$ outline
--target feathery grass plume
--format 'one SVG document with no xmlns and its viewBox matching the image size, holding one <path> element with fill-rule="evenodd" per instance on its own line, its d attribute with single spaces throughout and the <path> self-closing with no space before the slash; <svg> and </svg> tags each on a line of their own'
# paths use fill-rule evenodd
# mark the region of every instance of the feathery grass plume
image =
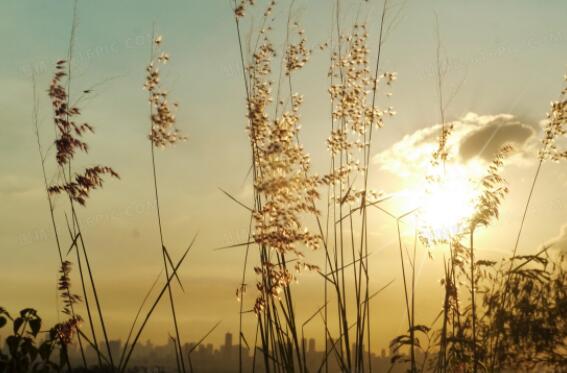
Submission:
<svg viewBox="0 0 567 373">
<path fill-rule="evenodd" d="M 442 163 L 447 161 L 449 154 L 447 146 L 447 142 L 452 133 L 454 129 L 454 123 L 443 123 L 442 127 L 441 132 L 438 139 L 438 146 L 437 150 L 433 153 L 432 157 L 431 162 L 432 167 L 437 167 Z"/>
<path fill-rule="evenodd" d="M 318 215 L 316 204 L 319 194 L 320 177 L 311 175 L 309 158 L 299 141 L 300 110 L 303 100 L 302 96 L 292 91 L 292 75 L 303 67 L 308 60 L 310 54 L 303 30 L 298 32 L 298 41 L 295 45 L 287 37 L 282 54 L 282 61 L 275 102 L 272 77 L 276 51 L 270 38 L 271 26 L 266 23 L 277 3 L 271 0 L 264 11 L 264 20 L 255 45 L 251 45 L 250 65 L 246 65 L 240 34 L 240 21 L 243 15 L 243 8 L 235 2 L 235 17 L 240 46 L 247 100 L 248 133 L 252 151 L 253 190 L 255 203 L 252 212 L 251 240 L 259 247 L 260 264 L 253 269 L 258 277 L 257 285 L 258 293 L 252 310 L 256 314 L 261 339 L 265 369 L 305 370 L 299 339 L 292 293 L 290 285 L 296 278 L 289 264 L 295 262 L 294 268 L 296 272 L 303 269 L 317 270 L 316 266 L 304 262 L 303 247 L 317 249 L 322 237 L 309 231 L 303 221 L 306 216 Z M 280 99 L 282 76 L 284 72 L 288 79 L 290 104 L 287 108 Z M 275 112 L 272 116 L 268 111 L 275 106 Z M 290 31 L 288 22 L 288 37 Z"/>
<path fill-rule="evenodd" d="M 485 353 L 483 338 L 479 333 L 477 305 L 476 295 L 481 291 L 479 283 L 485 275 L 485 268 L 494 265 L 489 261 L 475 259 L 474 234 L 476 229 L 481 226 L 488 226 L 493 219 L 498 219 L 500 206 L 503 199 L 508 192 L 505 179 L 500 175 L 503 165 L 503 160 L 512 150 L 511 146 L 505 145 L 496 155 L 492 162 L 488 166 L 486 174 L 480 180 L 479 187 L 481 192 L 475 203 L 475 212 L 470 218 L 470 228 L 468 234 L 470 239 L 468 247 L 459 242 L 464 234 L 457 239 L 452 241 L 451 268 L 453 272 L 453 278 L 448 280 L 457 281 L 466 285 L 470 294 L 470 303 L 463 307 L 449 309 L 454 315 L 450 318 L 454 336 L 448 339 L 449 346 L 446 352 L 448 356 L 445 366 L 446 370 L 456 366 L 468 366 L 470 370 L 476 372 L 483 364 Z M 454 289 L 449 297 L 458 304 L 464 302 L 459 297 L 459 292 Z"/>
<path fill-rule="evenodd" d="M 65 265 L 64 263 L 59 232 L 55 218 L 55 208 L 52 196 L 49 192 L 49 183 L 47 179 L 46 160 L 46 156 L 42 149 L 41 140 L 39 132 L 39 99 L 37 95 L 37 88 L 35 75 L 32 75 L 33 95 L 33 120 L 38 152 L 40 156 L 40 161 L 45 191 L 48 203 L 52 228 L 58 253 L 58 257 L 61 264 L 62 273 L 61 280 L 65 280 L 64 283 L 59 282 L 59 290 L 62 291 L 66 288 L 66 294 L 62 297 L 71 300 L 79 300 L 70 295 L 69 287 L 68 272 L 64 270 Z M 76 334 L 80 353 L 84 367 L 88 366 L 87 365 L 82 339 L 79 333 Z M 71 317 L 71 319 L 75 319 L 78 317 L 75 313 L 73 305 L 73 301 L 70 301 L 65 309 Z M 73 326 L 75 327 L 79 327 L 79 322 Z"/>
<path fill-rule="evenodd" d="M 170 58 L 168 54 L 161 50 L 162 40 L 162 36 L 157 36 L 153 41 L 152 55 L 151 60 L 146 69 L 147 74 L 144 89 L 148 91 L 152 111 L 151 118 L 152 125 L 148 137 L 156 147 L 165 147 L 187 139 L 175 126 L 176 122 L 175 112 L 179 104 L 168 102 L 168 92 L 162 87 L 160 77 L 160 65 L 167 64 Z"/>
<path fill-rule="evenodd" d="M 311 51 L 307 46 L 307 40 L 305 36 L 305 32 L 303 29 L 299 29 L 297 32 L 298 41 L 295 43 L 289 42 L 285 52 L 285 72 L 286 76 L 290 76 L 294 71 L 297 71 L 304 67 L 309 60 L 310 59 Z M 294 23 L 295 28 L 296 27 L 300 26 L 296 23 Z"/>
<path fill-rule="evenodd" d="M 69 75 L 65 72 L 67 61 L 63 60 L 59 60 L 56 64 L 56 70 L 50 85 L 48 93 L 51 100 L 54 115 L 53 120 L 58 131 L 58 137 L 55 142 L 57 151 L 56 158 L 59 165 L 65 165 L 73 158 L 77 149 L 87 152 L 88 146 L 81 138 L 85 132 L 93 132 L 93 128 L 88 123 L 78 123 L 73 119 L 80 114 L 80 110 L 76 107 L 69 107 L 68 98 L 65 86 L 66 82 L 63 80 Z"/>
<path fill-rule="evenodd" d="M 68 315 L 72 314 L 73 305 L 81 301 L 81 296 L 71 293 L 70 289 L 71 287 L 71 282 L 70 275 L 72 263 L 68 261 L 64 261 L 61 265 L 60 271 L 60 276 L 58 282 L 58 289 L 60 292 L 60 297 L 62 298 L 64 306 L 62 312 Z"/>
<path fill-rule="evenodd" d="M 567 134 L 567 128 L 564 127 L 567 125 L 567 86 L 565 86 L 560 93 L 559 100 L 551 102 L 551 111 L 546 114 L 546 120 L 544 130 L 544 136 L 541 142 L 542 145 L 538 153 L 539 160 L 524 209 L 523 215 L 515 242 L 512 256 L 516 255 L 527 214 L 537 181 L 544 161 L 549 160 L 557 162 L 563 159 L 567 159 L 567 150 L 561 150 L 556 141 Z M 564 75 L 564 81 L 567 82 L 567 75 Z"/>
<path fill-rule="evenodd" d="M 272 122 L 259 123 L 255 120 L 251 121 L 253 127 L 258 130 L 252 130 L 255 136 L 257 155 L 258 178 L 254 189 L 263 197 L 263 207 L 255 213 L 256 230 L 253 237 L 258 244 L 267 246 L 276 250 L 281 254 L 291 253 L 300 255 L 297 245 L 302 243 L 311 248 L 318 248 L 319 237 L 302 228 L 300 217 L 301 213 L 319 213 L 311 202 L 319 196 L 317 189 L 318 181 L 316 177 L 307 176 L 303 171 L 309 171 L 310 166 L 308 157 L 300 145 L 296 144 L 294 140 L 298 130 L 299 114 L 299 107 L 302 101 L 300 96 L 296 95 L 292 98 L 292 111 L 283 113 L 281 117 Z M 255 101 L 254 96 L 250 106 L 258 109 L 259 101 Z M 262 116 L 257 113 L 252 116 L 258 118 Z"/>
<path fill-rule="evenodd" d="M 248 6 L 252 6 L 255 4 L 255 0 L 239 0 L 238 4 L 237 5 L 236 0 L 235 1 L 234 13 L 237 18 L 241 18 L 245 16 L 245 12 Z M 275 1 L 274 0 L 273 5 L 275 5 Z"/>
<path fill-rule="evenodd" d="M 118 179 L 119 175 L 110 167 L 102 166 L 96 166 L 94 167 L 86 168 L 83 174 L 75 174 L 74 180 L 60 185 L 53 185 L 48 189 L 51 194 L 58 194 L 65 192 L 74 201 L 84 206 L 89 196 L 91 191 L 102 187 L 104 182 L 103 175 L 107 174 Z"/>
<path fill-rule="evenodd" d="M 368 172 L 364 156 L 371 145 L 369 135 L 372 126 L 379 128 L 383 127 L 385 115 L 394 116 L 396 111 L 391 107 L 382 110 L 376 106 L 372 96 L 382 83 L 389 87 L 397 78 L 397 73 L 383 73 L 374 80 L 369 64 L 368 34 L 366 25 L 355 25 L 352 35 L 347 36 L 341 35 L 339 43 L 347 47 L 344 55 L 334 50 L 331 59 L 330 75 L 333 79 L 329 92 L 333 108 L 332 113 L 333 125 L 327 143 L 329 152 L 334 161 L 330 172 L 323 176 L 323 181 L 332 186 L 337 186 L 345 193 L 335 192 L 333 200 L 337 205 L 371 203 L 371 197 L 378 198 L 379 194 L 370 190 L 366 190 L 365 184 L 359 189 L 355 184 L 356 174 Z"/>
<path fill-rule="evenodd" d="M 81 322 L 82 324 L 82 318 L 77 315 L 74 317 L 72 317 L 68 320 L 62 323 L 56 325 L 53 329 L 53 331 L 62 345 L 70 345 L 76 332 L 80 327 Z"/>
<path fill-rule="evenodd" d="M 81 297 L 71 292 L 71 282 L 70 275 L 72 263 L 68 261 L 63 261 L 60 270 L 60 276 L 58 282 L 58 289 L 60 293 L 60 296 L 63 301 L 63 307 L 62 312 L 69 316 L 68 320 L 57 324 L 50 330 L 50 339 L 58 342 L 61 352 L 60 360 L 63 361 L 68 362 L 68 346 L 72 341 L 75 335 L 79 333 L 80 327 L 83 321 L 82 317 L 78 314 L 74 312 L 74 305 L 81 302 Z"/>
<path fill-rule="evenodd" d="M 301 244 L 316 250 L 319 244 L 320 237 L 310 232 L 301 221 L 302 214 L 319 214 L 313 202 L 319 198 L 318 186 L 320 180 L 315 176 L 310 176 L 310 161 L 302 146 L 295 141 L 299 131 L 300 109 L 303 97 L 295 93 L 291 98 L 291 109 L 281 114 L 278 118 L 270 119 L 267 110 L 272 100 L 272 96 L 270 75 L 272 71 L 272 59 L 276 54 L 266 34 L 254 55 L 254 60 L 249 69 L 249 77 L 252 89 L 248 104 L 250 108 L 248 116 L 250 123 L 248 127 L 250 138 L 254 148 L 256 176 L 254 190 L 263 203 L 255 209 L 253 216 L 255 224 L 253 238 L 256 243 L 268 251 L 268 258 L 273 251 L 281 255 L 292 255 L 298 258 L 303 256 L 299 248 Z M 266 295 L 277 297 L 283 287 L 287 286 L 294 278 L 282 263 L 274 265 L 269 259 L 262 262 L 262 268 L 255 269 L 267 282 L 258 284 L 261 293 L 256 306 L 257 311 L 262 310 Z M 295 66 L 290 72 L 299 68 Z"/>
<path fill-rule="evenodd" d="M 149 93 L 150 115 L 150 131 L 148 138 L 151 144 L 151 161 L 153 176 L 153 182 L 156 207 L 157 222 L 159 230 L 162 256 L 166 279 L 169 278 L 170 270 L 168 266 L 175 267 L 165 245 L 162 226 L 155 155 L 155 147 L 166 148 L 186 139 L 176 127 L 175 110 L 179 107 L 177 103 L 170 104 L 168 100 L 168 93 L 161 84 L 159 66 L 167 63 L 171 57 L 161 49 L 163 39 L 161 35 L 154 36 L 152 41 L 150 61 L 146 69 L 147 73 L 144 88 Z M 174 299 L 170 283 L 168 281 L 166 285 L 168 293 L 175 333 L 174 341 L 176 349 L 176 364 L 179 372 L 185 372 L 185 359 L 182 348 Z"/>
<path fill-rule="evenodd" d="M 561 150 L 557 144 L 557 140 L 567 134 L 567 85 L 561 91 L 559 100 L 551 102 L 551 110 L 546 116 L 546 121 L 544 129 L 544 137 L 542 140 L 542 148 L 539 152 L 539 158 L 542 160 L 546 160 L 559 161 L 563 159 L 567 159 L 567 150 Z M 567 83 L 567 75 L 565 75 L 563 80 Z"/>
<path fill-rule="evenodd" d="M 83 296 L 94 343 L 97 344 L 96 334 L 91 309 L 88 301 L 85 277 L 82 269 L 80 248 L 86 265 L 87 272 L 103 334 L 111 370 L 114 370 L 109 341 L 99 298 L 96 288 L 94 277 L 88 256 L 75 205 L 76 202 L 84 206 L 92 190 L 103 187 L 103 176 L 108 175 L 115 178 L 120 176 L 109 166 L 97 166 L 86 168 L 82 173 L 72 172 L 72 162 L 78 151 L 86 153 L 89 145 L 83 140 L 83 135 L 88 132 L 93 132 L 93 127 L 87 123 L 79 122 L 80 109 L 70 101 L 71 69 L 72 51 L 75 25 L 73 25 L 69 55 L 69 60 L 61 60 L 57 61 L 54 75 L 51 81 L 48 93 L 51 100 L 56 137 L 55 141 L 56 151 L 56 160 L 59 170 L 60 184 L 51 185 L 47 188 L 48 194 L 54 195 L 65 193 L 69 200 L 71 222 L 68 226 L 72 244 L 71 248 L 76 250 L 77 259 L 83 292 Z M 98 365 L 102 367 L 102 357 L 97 348 Z"/>
<path fill-rule="evenodd" d="M 380 52 L 377 57 L 376 70 L 372 73 L 369 60 L 368 33 L 366 25 L 355 23 L 351 33 L 342 35 L 339 24 L 340 14 L 338 1 L 336 7 L 336 22 L 337 40 L 332 40 L 329 93 L 332 107 L 331 118 L 331 132 L 327 142 L 331 163 L 330 172 L 321 178 L 329 187 L 329 203 L 328 220 L 336 222 L 326 236 L 329 243 L 326 247 L 326 264 L 331 275 L 335 295 L 339 304 L 338 311 L 339 328 L 341 336 L 336 356 L 347 369 L 370 370 L 370 358 L 367 359 L 368 369 L 364 365 L 362 346 L 366 343 L 370 351 L 369 273 L 367 232 L 368 224 L 366 207 L 378 203 L 380 195 L 368 188 L 368 169 L 370 161 L 370 150 L 373 127 L 382 128 L 386 116 L 392 116 L 396 114 L 392 107 L 381 109 L 375 104 L 378 90 L 390 85 L 398 78 L 395 73 L 378 73 Z M 356 312 L 355 333 L 350 332 L 350 322 L 348 316 L 348 305 L 353 297 Z M 383 16 L 380 24 L 379 49 L 382 43 L 382 29 L 386 7 L 384 3 Z M 351 271 L 355 282 L 352 287 L 346 277 L 346 273 Z M 351 213 L 355 210 L 362 210 L 360 222 Z M 350 333 L 354 334 L 355 351 L 351 351 Z M 355 243 L 355 230 L 360 230 L 360 244 Z"/>
<path fill-rule="evenodd" d="M 477 274 L 478 268 L 484 264 L 482 261 L 476 262 L 474 250 L 474 232 L 478 225 L 488 226 L 492 219 L 498 219 L 499 215 L 499 208 L 502 200 L 508 191 L 508 188 L 504 185 L 506 181 L 499 175 L 503 165 L 503 160 L 506 155 L 511 152 L 512 147 L 508 145 L 503 147 L 497 154 L 492 162 L 489 166 L 487 175 L 481 179 L 482 193 L 477 204 L 477 212 L 471 217 L 470 238 L 470 281 L 471 303 L 470 312 L 472 341 L 472 357 L 473 361 L 472 368 L 473 372 L 477 372 L 483 357 L 479 349 L 483 347 L 478 344 L 477 329 L 476 294 L 479 276 Z"/>
<path fill-rule="evenodd" d="M 68 61 L 60 60 L 56 63 L 56 70 L 48 91 L 53 111 L 53 118 L 57 135 L 55 142 L 56 148 L 56 161 L 63 171 L 63 184 L 53 185 L 48 188 L 48 192 L 52 194 L 59 194 L 65 191 L 71 200 L 84 206 L 92 190 L 103 187 L 103 178 L 105 174 L 115 178 L 120 177 L 111 167 L 103 166 L 96 166 L 87 168 L 81 173 L 71 174 L 70 165 L 77 151 L 88 152 L 88 145 L 83 139 L 83 135 L 87 132 L 94 132 L 93 127 L 85 122 L 79 123 L 80 108 L 69 104 L 69 100 L 65 85 L 69 83 L 63 80 L 69 75 L 64 70 Z"/>
<path fill-rule="evenodd" d="M 488 167 L 487 174 L 480 180 L 481 189 L 481 193 L 476 206 L 476 212 L 471 218 L 471 229 L 473 230 L 478 226 L 489 226 L 491 219 L 499 219 L 499 209 L 503 199 L 509 190 L 506 184 L 506 180 L 500 175 L 505 157 L 511 153 L 514 148 L 510 145 L 505 145 L 498 152 Z"/>
<path fill-rule="evenodd" d="M 340 56 L 338 52 L 333 53 L 330 73 L 338 82 L 333 83 L 329 89 L 330 97 L 333 103 L 332 120 L 341 122 L 340 126 L 332 131 L 327 143 L 331 154 L 336 155 L 341 152 L 345 152 L 347 170 L 362 170 L 359 160 L 355 158 L 353 152 L 364 149 L 369 146 L 365 136 L 373 124 L 379 128 L 383 126 L 384 114 L 392 115 L 396 114 L 392 107 L 382 110 L 370 102 L 370 96 L 374 87 L 379 85 L 382 80 L 387 85 L 391 85 L 397 78 L 397 73 L 385 73 L 380 76 L 377 81 L 373 79 L 369 65 L 368 33 L 365 25 L 355 25 L 354 31 L 351 36 L 342 36 L 339 42 L 344 43 L 347 47 L 345 54 Z M 331 174 L 331 178 L 336 174 Z"/>
</svg>

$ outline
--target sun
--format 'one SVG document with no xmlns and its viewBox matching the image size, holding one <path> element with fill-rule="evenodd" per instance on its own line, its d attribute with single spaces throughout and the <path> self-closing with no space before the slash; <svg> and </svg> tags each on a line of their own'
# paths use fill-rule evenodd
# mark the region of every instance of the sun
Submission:
<svg viewBox="0 0 567 373">
<path fill-rule="evenodd" d="M 465 167 L 457 166 L 443 170 L 441 174 L 430 177 L 422 191 L 418 193 L 417 203 L 418 207 L 417 211 L 418 233 L 423 240 L 430 243 L 441 243 L 450 241 L 467 230 L 471 219 L 475 213 L 480 195 L 480 190 L 473 180 Z"/>
</svg>

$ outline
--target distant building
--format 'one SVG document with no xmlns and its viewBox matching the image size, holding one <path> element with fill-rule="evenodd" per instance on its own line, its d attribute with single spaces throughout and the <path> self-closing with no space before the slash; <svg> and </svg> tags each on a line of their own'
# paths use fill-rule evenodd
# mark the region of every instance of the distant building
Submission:
<svg viewBox="0 0 567 373">
<path fill-rule="evenodd" d="M 232 349 L 233 337 L 231 333 L 226 333 L 225 336 L 225 347 L 228 349 Z"/>
<path fill-rule="evenodd" d="M 252 346 L 242 345 L 235 341 L 233 334 L 226 332 L 223 344 L 214 347 L 212 343 L 202 343 L 197 346 L 195 342 L 186 342 L 182 347 L 184 354 L 190 359 L 193 370 L 200 373 L 238 373 L 242 363 L 242 371 L 248 372 L 254 370 L 258 373 L 265 373 L 263 356 L 260 350 L 253 351 L 261 346 Z M 129 367 L 136 371 L 150 373 L 177 372 L 175 350 L 170 338 L 165 345 L 155 345 L 148 341 L 138 346 L 131 358 Z M 301 340 L 302 349 L 306 351 L 305 362 L 310 372 L 315 372 L 322 368 L 330 373 L 338 373 L 342 371 L 332 349 L 341 350 L 341 340 L 334 340 L 329 338 L 325 341 L 321 340 L 318 344 L 323 344 L 318 352 L 316 338 L 305 338 Z M 379 353 L 368 355 L 366 350 L 363 357 L 365 365 L 369 358 L 374 372 L 387 372 L 391 366 L 387 348 L 381 348 Z M 83 362 L 78 346 L 70 347 L 69 351 L 73 364 L 79 365 Z M 97 352 L 90 346 L 85 346 L 86 357 L 89 365 L 96 364 Z M 110 346 L 115 362 L 121 355 L 116 352 L 123 348 L 120 340 L 110 341 Z M 399 373 L 407 369 L 407 365 L 402 364 L 393 368 L 392 373 Z M 100 347 L 100 351 L 105 354 L 107 345 L 103 342 Z M 356 343 L 351 347 L 356 351 Z M 324 352 L 327 343 L 328 353 Z M 323 361 L 328 362 L 322 366 Z M 328 355 L 330 359 L 324 359 Z"/>
<path fill-rule="evenodd" d="M 225 336 L 225 342 L 223 347 L 222 348 L 222 352 L 225 357 L 225 358 L 230 359 L 233 354 L 232 355 L 233 349 L 233 335 L 230 333 L 226 333 Z"/>
<path fill-rule="evenodd" d="M 110 351 L 113 357 L 118 357 L 120 356 L 122 347 L 121 346 L 121 340 L 110 340 L 109 343 Z"/>
<path fill-rule="evenodd" d="M 310 338 L 309 340 L 309 344 L 308 351 L 310 353 L 314 353 L 316 350 L 316 340 L 314 338 Z"/>
</svg>

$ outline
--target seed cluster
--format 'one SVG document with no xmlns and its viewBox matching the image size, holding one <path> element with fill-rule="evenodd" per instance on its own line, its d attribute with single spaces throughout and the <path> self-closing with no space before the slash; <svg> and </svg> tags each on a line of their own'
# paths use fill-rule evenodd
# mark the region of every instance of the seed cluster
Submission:
<svg viewBox="0 0 567 373">
<path fill-rule="evenodd" d="M 56 71 L 50 85 L 48 93 L 51 100 L 54 115 L 53 118 L 58 134 L 58 136 L 55 142 L 57 152 L 56 157 L 58 164 L 62 166 L 68 163 L 74 156 L 77 150 L 88 152 L 88 145 L 81 139 L 85 132 L 93 132 L 93 128 L 87 123 L 76 123 L 75 118 L 80 115 L 80 109 L 74 106 L 69 107 L 67 91 L 64 85 L 64 80 L 67 74 L 64 70 L 66 67 L 66 60 L 61 60 L 56 63 Z"/>
<path fill-rule="evenodd" d="M 103 187 L 104 178 L 102 177 L 106 174 L 119 179 L 119 175 L 110 167 L 104 166 L 93 166 L 95 167 L 86 168 L 82 174 L 75 174 L 74 179 L 63 184 L 51 186 L 48 192 L 55 194 L 59 194 L 63 192 L 66 192 L 72 200 L 84 206 L 92 190 Z"/>
<path fill-rule="evenodd" d="M 300 249 L 302 245 L 314 249 L 318 247 L 320 237 L 310 232 L 301 221 L 301 216 L 305 214 L 316 214 L 315 201 L 319 196 L 317 189 L 320 183 L 319 177 L 310 175 L 310 158 L 297 140 L 299 131 L 300 109 L 303 99 L 299 94 L 292 94 L 290 109 L 274 118 L 270 118 L 268 111 L 272 103 L 272 82 L 270 77 L 275 50 L 267 35 L 267 30 L 262 33 L 263 37 L 252 59 L 252 63 L 247 68 L 250 90 L 248 101 L 248 131 L 254 155 L 255 192 L 261 202 L 257 204 L 253 214 L 254 226 L 253 240 L 270 253 L 254 271 L 262 278 L 257 284 L 259 294 L 254 309 L 258 313 L 264 309 L 268 297 L 278 297 L 283 288 L 295 279 L 283 261 L 273 262 L 272 252 L 278 259 L 290 254 L 299 259 L 303 256 Z M 286 55 L 295 62 L 288 61 L 290 74 L 303 66 L 297 56 L 297 52 L 303 55 L 303 47 L 298 47 Z M 299 260 L 297 269 L 303 265 Z"/>
<path fill-rule="evenodd" d="M 52 194 L 59 194 L 65 191 L 71 200 L 85 206 L 91 191 L 103 187 L 103 175 L 109 175 L 119 179 L 118 174 L 110 167 L 99 165 L 85 169 L 82 174 L 78 173 L 70 174 L 71 162 L 78 151 L 88 152 L 88 145 L 82 138 L 86 132 L 93 132 L 93 127 L 86 123 L 78 123 L 76 118 L 81 114 L 78 107 L 70 105 L 67 91 L 65 86 L 67 74 L 64 70 L 67 63 L 64 59 L 56 62 L 56 70 L 48 91 L 54 113 L 53 118 L 56 130 L 56 159 L 64 179 L 62 184 L 49 186 L 47 191 Z"/>
<path fill-rule="evenodd" d="M 369 95 L 383 78 L 389 86 L 398 76 L 394 73 L 384 73 L 377 81 L 373 79 L 369 65 L 368 35 L 365 25 L 356 26 L 354 33 L 350 36 L 341 38 L 342 43 L 348 47 L 344 56 L 335 51 L 333 58 L 331 72 L 339 83 L 332 84 L 329 90 L 331 98 L 335 103 L 333 111 L 333 119 L 344 122 L 343 131 L 360 135 L 365 135 L 372 123 L 379 127 L 383 126 L 383 115 L 388 114 L 395 114 L 392 108 L 380 110 L 369 102 Z M 368 145 L 358 142 L 357 146 L 361 148 Z M 340 144 L 343 149 L 349 145 Z"/>
<path fill-rule="evenodd" d="M 235 5 L 234 13 L 237 18 L 240 18 L 245 16 L 245 11 L 248 6 L 252 6 L 255 4 L 255 0 L 240 0 L 238 4 L 237 5 L 235 0 Z"/>
<path fill-rule="evenodd" d="M 149 139 L 156 147 L 166 147 L 187 139 L 175 126 L 176 122 L 175 112 L 178 106 L 177 103 L 170 104 L 168 100 L 168 92 L 161 87 L 160 74 L 159 65 L 165 65 L 169 60 L 169 55 L 161 50 L 162 37 L 158 36 L 153 40 L 154 46 L 152 53 L 152 59 L 146 70 L 147 74 L 144 89 L 149 92 L 149 100 L 151 107 L 151 121 L 152 125 L 150 130 Z"/>
<path fill-rule="evenodd" d="M 369 62 L 368 34 L 366 25 L 355 25 L 352 34 L 340 37 L 339 43 L 342 48 L 332 53 L 331 64 L 329 74 L 333 81 L 329 89 L 329 93 L 333 106 L 332 117 L 335 124 L 327 141 L 328 150 L 333 157 L 340 155 L 343 161 L 337 162 L 329 174 L 323 177 L 324 182 L 333 185 L 342 183 L 349 190 L 346 195 L 335 197 L 336 202 L 342 204 L 346 202 L 353 203 L 360 199 L 379 195 L 371 190 L 364 192 L 365 186 L 360 190 L 347 180 L 354 180 L 353 172 L 366 172 L 366 165 L 360 163 L 370 146 L 370 139 L 369 134 L 371 126 L 382 127 L 385 115 L 392 116 L 396 114 L 392 107 L 381 109 L 376 106 L 373 94 L 382 81 L 388 87 L 397 79 L 397 74 L 385 72 L 374 79 Z M 325 48 L 327 43 L 320 47 Z"/>
<path fill-rule="evenodd" d="M 53 337 L 57 337 L 58 342 L 66 345 L 71 343 L 75 332 L 82 322 L 82 317 L 74 312 L 73 307 L 75 304 L 81 302 L 81 296 L 71 293 L 71 284 L 70 273 L 72 264 L 68 261 L 62 261 L 60 271 L 59 269 L 60 276 L 58 282 L 58 290 L 63 301 L 63 307 L 62 312 L 70 317 L 67 321 L 57 324 L 51 331 Z"/>
<path fill-rule="evenodd" d="M 500 174 L 502 170 L 505 157 L 512 152 L 513 148 L 509 144 L 502 147 L 488 167 L 488 172 L 481 180 L 481 186 L 482 192 L 476 206 L 476 212 L 471 219 L 471 226 L 474 227 L 478 225 L 488 226 L 491 220 L 499 218 L 499 208 L 503 199 L 509 190 L 506 185 L 506 181 Z"/>
<path fill-rule="evenodd" d="M 309 60 L 311 54 L 311 50 L 307 46 L 307 41 L 305 36 L 305 32 L 302 28 L 297 31 L 297 37 L 299 41 L 296 43 L 289 43 L 286 50 L 285 61 L 286 59 L 285 71 L 288 76 L 293 72 L 302 68 Z M 297 22 L 293 26 L 298 27 Z"/>
<path fill-rule="evenodd" d="M 551 103 L 551 110 L 547 115 L 547 122 L 544 129 L 545 133 L 542 142 L 543 146 L 539 153 L 539 158 L 542 160 L 546 160 L 559 161 L 563 159 L 567 159 L 567 150 L 560 150 L 557 144 L 557 140 L 567 134 L 567 85 L 561 92 L 560 99 Z M 565 75 L 564 79 L 567 84 L 567 75 Z"/>
<path fill-rule="evenodd" d="M 60 275 L 58 283 L 58 289 L 61 293 L 64 305 L 62 312 L 68 315 L 72 315 L 72 309 L 73 305 L 81 301 L 81 297 L 77 295 L 70 292 L 71 282 L 70 278 L 71 266 L 71 262 L 67 261 L 63 261 L 61 265 L 60 271 Z"/>
<path fill-rule="evenodd" d="M 74 337 L 75 333 L 80 327 L 82 320 L 79 316 L 75 316 L 64 322 L 58 324 L 50 330 L 50 334 L 51 339 L 55 340 L 55 338 L 63 345 L 69 345 L 72 341 Z"/>
<path fill-rule="evenodd" d="M 454 129 L 454 123 L 448 123 L 443 125 L 441 132 L 438 139 L 438 147 L 437 151 L 433 153 L 431 162 L 433 167 L 437 166 L 443 162 L 447 161 L 448 156 L 447 141 Z"/>
</svg>

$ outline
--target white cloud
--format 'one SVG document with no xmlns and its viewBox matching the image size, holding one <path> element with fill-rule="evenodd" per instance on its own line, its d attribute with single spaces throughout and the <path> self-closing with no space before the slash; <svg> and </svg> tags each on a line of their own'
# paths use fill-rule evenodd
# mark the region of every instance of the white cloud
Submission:
<svg viewBox="0 0 567 373">
<path fill-rule="evenodd" d="M 517 151 L 509 159 L 507 163 L 519 166 L 529 164 L 537 148 L 537 141 L 534 135 L 535 131 L 532 127 L 522 122 L 512 115 L 508 114 L 488 115 L 480 115 L 473 113 L 469 113 L 460 119 L 452 122 L 454 129 L 447 142 L 449 154 L 449 158 L 456 162 L 473 167 L 490 160 L 504 144 L 512 144 Z M 441 128 L 440 123 L 419 130 L 406 136 L 401 140 L 374 157 L 374 161 L 383 169 L 402 177 L 423 175 L 430 163 L 432 154 L 437 150 L 437 143 Z"/>
<path fill-rule="evenodd" d="M 566 224 L 561 227 L 561 229 L 559 235 L 548 242 L 547 241 L 546 246 L 550 246 L 551 249 L 554 250 L 558 251 L 563 254 L 567 254 L 567 224 Z"/>
</svg>

